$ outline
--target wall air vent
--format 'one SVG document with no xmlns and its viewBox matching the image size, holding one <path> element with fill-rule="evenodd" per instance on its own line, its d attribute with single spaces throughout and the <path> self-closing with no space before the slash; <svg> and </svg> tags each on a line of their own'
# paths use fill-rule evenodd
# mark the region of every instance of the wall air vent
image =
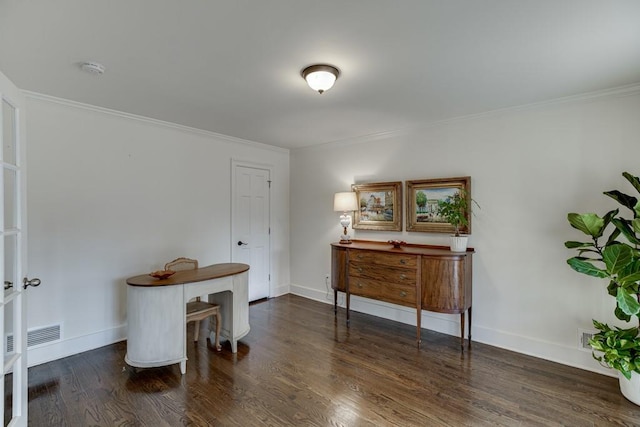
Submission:
<svg viewBox="0 0 640 427">
<path fill-rule="evenodd" d="M 27 347 L 30 348 L 60 340 L 61 338 L 61 325 L 59 324 L 32 329 L 27 332 Z M 8 334 L 6 337 L 6 353 L 10 353 L 14 352 L 14 338 L 13 334 Z"/>
</svg>

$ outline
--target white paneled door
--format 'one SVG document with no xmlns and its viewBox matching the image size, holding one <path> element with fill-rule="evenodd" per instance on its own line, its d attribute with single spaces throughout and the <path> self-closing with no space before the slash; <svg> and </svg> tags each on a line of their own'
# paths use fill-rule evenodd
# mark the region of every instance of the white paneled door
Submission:
<svg viewBox="0 0 640 427">
<path fill-rule="evenodd" d="M 269 297 L 270 293 L 270 197 L 270 169 L 232 162 L 232 261 L 250 265 L 249 276 L 249 302 Z"/>
<path fill-rule="evenodd" d="M 23 278 L 26 273 L 26 243 L 23 239 L 26 223 L 25 200 L 24 159 L 25 149 L 22 137 L 24 130 L 24 98 L 20 92 L 4 75 L 0 74 L 0 93 L 2 102 L 0 126 L 2 175 L 0 174 L 0 187 L 2 206 L 0 206 L 0 233 L 3 243 L 0 247 L 0 272 L 4 278 L 4 291 L 0 298 L 0 320 L 3 332 L 3 380 L 0 384 L 2 391 L 2 413 L 4 417 L 4 425 L 15 426 L 27 426 L 28 408 L 27 394 L 28 386 L 27 353 L 26 302 L 26 288 L 29 281 Z M 35 280 L 30 283 L 34 285 L 40 282 Z"/>
</svg>

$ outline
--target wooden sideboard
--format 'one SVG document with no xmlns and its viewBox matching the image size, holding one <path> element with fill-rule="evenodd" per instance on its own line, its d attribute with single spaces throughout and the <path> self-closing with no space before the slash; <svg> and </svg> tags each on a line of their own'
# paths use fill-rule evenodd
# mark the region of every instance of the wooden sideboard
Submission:
<svg viewBox="0 0 640 427">
<path fill-rule="evenodd" d="M 460 314 L 461 346 L 464 347 L 465 323 L 465 314 L 468 310 L 468 341 L 470 346 L 471 340 L 472 272 L 472 247 L 463 253 L 451 252 L 448 247 L 411 244 L 406 244 L 396 248 L 385 242 L 353 240 L 351 244 L 332 243 L 332 273 L 331 282 L 334 293 L 334 309 L 337 314 L 337 293 L 343 291 L 346 295 L 346 310 L 347 326 L 350 321 L 350 296 L 355 295 L 409 307 L 416 308 L 416 336 L 418 348 L 421 343 L 421 310 L 453 314 Z"/>
</svg>

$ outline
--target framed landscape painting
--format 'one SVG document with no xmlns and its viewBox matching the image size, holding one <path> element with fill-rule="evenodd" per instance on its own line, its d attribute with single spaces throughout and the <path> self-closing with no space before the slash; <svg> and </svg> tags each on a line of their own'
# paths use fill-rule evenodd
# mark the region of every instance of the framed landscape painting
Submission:
<svg viewBox="0 0 640 427">
<path fill-rule="evenodd" d="M 461 191 L 471 200 L 471 177 L 463 177 L 432 179 L 422 180 L 406 181 L 407 203 L 407 231 L 419 232 L 450 233 L 454 233 L 454 227 L 444 219 L 438 215 L 438 201 L 446 199 Z M 470 234 L 471 230 L 471 216 L 467 213 L 468 226 L 460 228 L 460 233 Z"/>
<path fill-rule="evenodd" d="M 359 208 L 355 213 L 353 221 L 353 228 L 367 230 L 402 231 L 402 182 L 392 182 L 361 184 L 356 184 L 352 185 L 352 189 L 356 194 L 358 202 Z"/>
</svg>

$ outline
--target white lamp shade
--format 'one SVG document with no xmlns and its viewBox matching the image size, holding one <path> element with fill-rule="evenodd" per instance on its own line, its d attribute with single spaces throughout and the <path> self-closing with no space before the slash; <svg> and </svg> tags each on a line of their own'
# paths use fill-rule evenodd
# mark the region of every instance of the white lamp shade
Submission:
<svg viewBox="0 0 640 427">
<path fill-rule="evenodd" d="M 355 192 L 340 192 L 335 194 L 334 199 L 334 211 L 346 212 L 349 211 L 354 211 L 358 209 L 357 197 Z"/>
</svg>

